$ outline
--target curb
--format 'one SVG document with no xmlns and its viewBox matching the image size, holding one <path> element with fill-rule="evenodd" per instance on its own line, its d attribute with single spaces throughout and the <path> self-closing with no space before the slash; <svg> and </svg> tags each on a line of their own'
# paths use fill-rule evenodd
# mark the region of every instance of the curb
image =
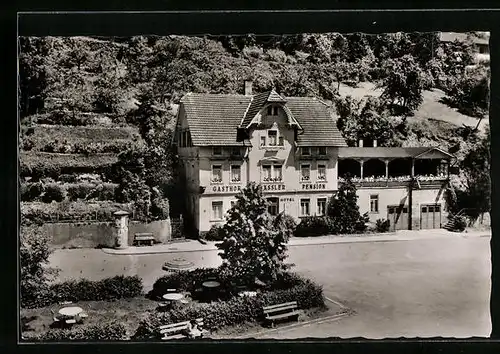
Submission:
<svg viewBox="0 0 500 354">
<path fill-rule="evenodd" d="M 466 233 L 450 233 L 448 234 L 438 234 L 430 237 L 422 235 L 412 236 L 400 236 L 396 233 L 377 234 L 366 236 L 368 235 L 328 236 L 319 240 L 304 238 L 306 242 L 300 243 L 295 243 L 294 240 L 302 240 L 298 237 L 291 240 L 292 242 L 288 244 L 288 247 L 295 247 L 334 244 L 356 243 L 379 242 L 412 241 L 417 240 L 423 240 L 454 237 L 469 238 L 491 237 L 491 232 L 480 233 L 473 235 Z M 174 246 L 165 247 L 154 249 L 150 249 L 142 247 L 131 247 L 126 249 L 120 250 L 109 248 L 100 249 L 107 254 L 120 255 L 148 255 L 155 254 L 178 253 L 201 252 L 214 251 L 218 250 L 215 244 L 208 244 L 202 248 L 197 245 L 193 248 L 187 249 L 177 248 Z"/>
<path fill-rule="evenodd" d="M 340 313 L 333 315 L 308 321 L 293 324 L 277 328 L 274 328 L 254 333 L 242 335 L 242 336 L 233 337 L 230 339 L 258 339 L 259 336 L 280 331 L 284 331 L 292 329 L 298 328 L 312 324 L 317 324 L 326 322 L 331 321 L 336 321 L 354 314 L 349 311 L 345 311 Z"/>
</svg>

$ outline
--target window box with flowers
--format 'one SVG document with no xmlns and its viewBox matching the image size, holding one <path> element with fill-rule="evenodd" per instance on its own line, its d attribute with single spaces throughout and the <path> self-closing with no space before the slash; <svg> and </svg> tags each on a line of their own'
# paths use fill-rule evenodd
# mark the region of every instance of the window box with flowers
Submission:
<svg viewBox="0 0 500 354">
<path fill-rule="evenodd" d="M 222 166 L 220 165 L 213 165 L 212 168 L 211 180 L 211 184 L 218 184 L 222 183 L 223 179 L 222 178 Z"/>
</svg>

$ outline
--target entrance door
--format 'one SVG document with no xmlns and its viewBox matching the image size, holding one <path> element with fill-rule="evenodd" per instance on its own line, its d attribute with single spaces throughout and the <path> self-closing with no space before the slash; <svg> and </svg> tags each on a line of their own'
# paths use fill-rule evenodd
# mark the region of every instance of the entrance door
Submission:
<svg viewBox="0 0 500 354">
<path fill-rule="evenodd" d="M 279 214 L 279 198 L 275 197 L 269 197 L 271 198 L 267 198 L 268 204 L 268 212 L 273 216 L 275 216 Z"/>
<path fill-rule="evenodd" d="M 421 205 L 421 229 L 434 229 L 441 228 L 441 204 L 432 204 L 428 205 Z"/>
<path fill-rule="evenodd" d="M 387 218 L 390 222 L 390 227 L 391 231 L 401 230 L 408 229 L 408 206 L 397 205 L 399 206 L 387 206 Z"/>
</svg>

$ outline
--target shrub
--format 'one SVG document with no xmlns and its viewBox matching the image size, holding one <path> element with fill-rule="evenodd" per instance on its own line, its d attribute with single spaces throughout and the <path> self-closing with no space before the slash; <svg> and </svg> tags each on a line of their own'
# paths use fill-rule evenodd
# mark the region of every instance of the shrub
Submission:
<svg viewBox="0 0 500 354">
<path fill-rule="evenodd" d="M 21 227 L 20 234 L 20 251 L 19 255 L 20 265 L 20 284 L 21 306 L 25 306 L 30 303 L 34 302 L 39 298 L 48 292 L 48 287 L 47 282 L 52 279 L 56 272 L 54 269 L 47 267 L 48 263 L 48 259 L 51 253 L 49 245 L 50 239 L 47 234 L 38 229 L 31 227 Z"/>
<path fill-rule="evenodd" d="M 176 272 L 163 276 L 156 280 L 151 291 L 148 294 L 148 298 L 155 299 L 161 298 L 163 294 L 167 293 L 167 289 L 178 289 L 182 291 L 187 291 L 192 292 L 202 282 L 208 278 L 214 277 L 220 279 L 219 269 L 214 268 L 199 268 L 189 272 Z"/>
<path fill-rule="evenodd" d="M 43 195 L 42 196 L 42 201 L 46 203 L 49 203 L 53 201 L 60 202 L 64 200 L 65 198 L 65 192 L 62 186 L 58 184 L 53 183 L 45 186 Z"/>
<path fill-rule="evenodd" d="M 284 229 L 288 231 L 291 237 L 293 235 L 297 226 L 297 224 L 295 220 L 292 216 L 289 215 L 284 213 L 280 213 L 275 219 L 275 223 L 276 222 L 282 223 Z"/>
<path fill-rule="evenodd" d="M 463 232 L 467 226 L 468 222 L 466 217 L 462 215 L 458 216 L 453 217 L 453 223 L 451 229 L 451 231 L 458 232 Z"/>
<path fill-rule="evenodd" d="M 34 201 L 38 199 L 42 194 L 44 191 L 43 184 L 39 182 L 35 182 L 37 183 L 26 183 L 22 184 L 20 189 L 21 195 L 21 201 Z"/>
<path fill-rule="evenodd" d="M 295 236 L 300 237 L 320 236 L 329 234 L 330 228 L 330 221 L 328 217 L 320 216 L 310 216 L 308 217 L 304 217 L 301 221 L 297 226 L 295 230 Z"/>
<path fill-rule="evenodd" d="M 169 207 L 169 203 L 168 199 L 160 198 L 153 198 L 151 206 L 151 215 L 155 218 L 160 220 L 164 220 L 169 218 L 169 214 L 170 212 Z"/>
<path fill-rule="evenodd" d="M 377 220 L 376 221 L 376 228 L 377 232 L 382 233 L 388 232 L 390 227 L 390 222 L 389 220 L 379 219 Z"/>
<path fill-rule="evenodd" d="M 84 199 L 89 195 L 91 191 L 95 189 L 96 185 L 89 183 L 74 183 L 76 184 L 71 184 L 66 186 L 66 189 L 69 200 L 74 201 L 78 199 Z"/>
<path fill-rule="evenodd" d="M 265 291 L 259 294 L 255 297 L 234 297 L 227 301 L 221 301 L 210 303 L 192 303 L 186 306 L 175 308 L 168 312 L 153 312 L 146 319 L 141 322 L 134 336 L 135 339 L 141 339 L 156 338 L 160 335 L 157 331 L 159 326 L 198 318 L 203 318 L 206 326 L 215 331 L 227 326 L 233 326 L 247 322 L 260 320 L 263 316 L 262 307 L 269 305 L 292 301 L 297 301 L 299 308 L 306 309 L 324 306 L 324 299 L 321 286 L 315 284 L 309 280 L 301 278 L 294 274 L 289 274 L 281 278 L 291 286 L 285 289 Z"/>
<path fill-rule="evenodd" d="M 42 296 L 38 297 L 29 303 L 25 303 L 25 307 L 35 307 L 46 306 L 50 304 L 66 301 L 78 302 L 79 301 L 107 301 L 125 298 L 132 298 L 141 295 L 143 290 L 142 281 L 138 276 L 125 276 L 121 275 L 97 281 L 91 281 L 86 279 L 82 279 L 77 281 L 73 280 L 52 284 L 49 287 L 47 292 Z"/>
<path fill-rule="evenodd" d="M 57 341 L 80 340 L 91 341 L 100 340 L 126 340 L 126 327 L 121 323 L 114 321 L 109 323 L 102 323 L 70 329 L 52 329 L 34 338 L 35 341 Z"/>
<path fill-rule="evenodd" d="M 222 241 L 224 238 L 224 234 L 222 225 L 218 225 L 216 224 L 211 226 L 210 230 L 204 234 L 204 238 L 209 241 Z"/>
</svg>

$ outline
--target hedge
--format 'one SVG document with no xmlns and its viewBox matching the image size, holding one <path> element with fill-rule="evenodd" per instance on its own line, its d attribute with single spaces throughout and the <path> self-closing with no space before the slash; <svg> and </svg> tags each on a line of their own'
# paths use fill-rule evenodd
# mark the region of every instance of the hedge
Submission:
<svg viewBox="0 0 500 354">
<path fill-rule="evenodd" d="M 72 340 L 70 341 L 78 340 L 87 341 L 91 340 L 93 341 L 97 340 L 101 341 L 110 340 L 126 340 L 126 329 L 124 325 L 116 321 L 113 321 L 108 323 L 104 323 L 85 326 L 85 325 L 70 329 L 52 329 L 42 334 L 30 339 L 30 341 L 65 341 Z"/>
<path fill-rule="evenodd" d="M 300 237 L 320 236 L 325 235 L 329 235 L 331 227 L 329 218 L 325 216 L 311 216 L 309 217 L 304 217 L 301 221 L 297 226 L 295 230 L 295 236 Z"/>
<path fill-rule="evenodd" d="M 110 221 L 114 219 L 113 213 L 120 210 L 125 210 L 133 213 L 133 207 L 129 204 L 122 204 L 109 201 L 89 202 L 78 201 L 74 202 L 65 201 L 60 203 L 22 202 L 20 206 L 21 212 L 21 223 L 24 225 L 38 224 L 47 222 L 70 221 Z"/>
<path fill-rule="evenodd" d="M 310 281 L 291 274 L 290 279 L 295 279 L 298 283 L 286 289 L 271 290 L 263 292 L 254 297 L 234 297 L 227 301 L 221 301 L 210 303 L 192 303 L 186 306 L 175 308 L 168 312 L 154 312 L 149 314 L 148 318 L 142 321 L 133 337 L 136 339 L 150 339 L 159 338 L 158 327 L 162 325 L 191 320 L 195 318 L 203 318 L 205 326 L 211 330 L 215 331 L 227 326 L 234 326 L 242 323 L 261 320 L 263 315 L 261 307 L 286 302 L 297 301 L 299 308 L 306 309 L 324 306 L 324 299 L 321 286 L 317 285 Z"/>
<path fill-rule="evenodd" d="M 59 110 L 55 110 L 49 113 L 38 114 L 28 117 L 33 123 L 52 125 L 79 126 L 100 125 L 98 124 L 107 125 L 113 122 L 123 122 L 124 117 L 114 114 L 99 114 L 88 112 L 80 112 Z"/>
<path fill-rule="evenodd" d="M 48 200 L 45 196 L 49 186 L 56 188 L 60 188 L 69 200 L 74 201 L 80 199 L 110 201 L 114 200 L 117 184 L 109 183 L 94 183 L 86 182 L 57 184 L 57 183 L 44 184 L 40 182 L 28 182 L 22 184 L 20 189 L 21 193 L 21 200 L 27 202 L 43 200 L 50 202 L 58 199 L 52 199 Z M 69 180 L 75 181 L 76 177 Z M 66 176 L 73 176 L 71 175 L 63 175 Z M 65 176 L 64 179 L 68 180 Z"/>
<path fill-rule="evenodd" d="M 92 281 L 85 279 L 76 281 L 72 280 L 50 285 L 46 294 L 41 294 L 32 301 L 27 301 L 21 304 L 22 307 L 29 308 L 42 307 L 65 301 L 79 302 L 80 301 L 108 301 L 127 298 L 133 298 L 141 295 L 143 290 L 142 280 L 137 276 L 125 276 L 121 275 L 97 281 Z"/>
<path fill-rule="evenodd" d="M 36 178 L 49 177 L 57 178 L 60 174 L 85 173 L 95 173 L 99 171 L 103 171 L 118 161 L 117 154 L 95 154 L 91 155 L 73 154 L 59 154 L 39 152 L 20 152 L 20 176 L 31 176 Z"/>
</svg>

